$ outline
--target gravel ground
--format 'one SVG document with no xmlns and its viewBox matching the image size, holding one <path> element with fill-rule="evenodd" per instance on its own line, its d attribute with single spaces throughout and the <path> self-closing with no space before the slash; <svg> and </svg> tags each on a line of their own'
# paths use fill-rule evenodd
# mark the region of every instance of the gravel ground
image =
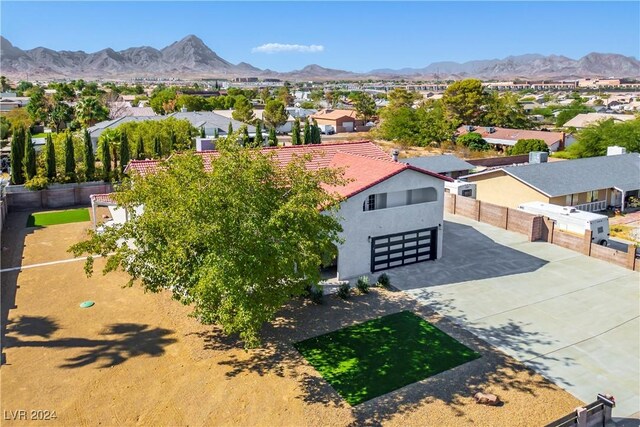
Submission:
<svg viewBox="0 0 640 427">
<path fill-rule="evenodd" d="M 581 402 L 502 353 L 400 293 L 378 290 L 343 301 L 330 295 L 322 306 L 294 300 L 263 333 L 264 347 L 246 352 L 238 341 L 223 336 L 217 328 L 201 325 L 188 315 L 191 311 L 164 294 L 148 294 L 137 286 L 122 288 L 127 281 L 123 274 L 84 276 L 81 261 L 22 270 L 2 275 L 3 351 L 1 411 L 32 410 L 56 411 L 56 418 L 46 425 L 139 425 L 346 426 L 350 425 L 455 426 L 540 426 L 568 413 Z M 400 310 L 412 310 L 468 346 L 481 353 L 481 358 L 351 408 L 292 347 L 293 342 Z M 11 214 L 3 235 L 3 268 L 71 258 L 65 248 L 84 234 L 89 223 L 60 225 L 39 230 L 24 230 L 24 214 Z M 472 396 L 477 391 L 496 393 L 505 404 L 499 408 L 474 404 Z M 89 298 L 97 303 L 91 309 L 80 309 L 77 304 Z M 3 425 L 33 425 L 33 421 L 4 420 Z M 96 260 L 99 269 L 104 261 Z"/>
</svg>

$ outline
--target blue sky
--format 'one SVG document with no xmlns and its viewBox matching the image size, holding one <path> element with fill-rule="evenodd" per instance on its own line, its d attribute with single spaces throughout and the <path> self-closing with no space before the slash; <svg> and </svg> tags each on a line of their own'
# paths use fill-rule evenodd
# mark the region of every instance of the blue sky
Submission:
<svg viewBox="0 0 640 427">
<path fill-rule="evenodd" d="M 577 58 L 594 51 L 640 57 L 640 2 L 289 2 L 117 2 L 12 2 L 1 0 L 1 34 L 18 47 L 26 49 L 42 46 L 54 49 L 96 51 L 109 46 L 116 50 L 145 45 L 161 48 L 189 34 L 195 34 L 222 57 L 234 63 L 244 61 L 261 68 L 286 71 L 314 63 L 327 67 L 361 72 L 377 68 L 422 67 L 437 61 L 462 62 L 475 59 L 488 59 L 528 53 L 557 54 Z"/>
</svg>

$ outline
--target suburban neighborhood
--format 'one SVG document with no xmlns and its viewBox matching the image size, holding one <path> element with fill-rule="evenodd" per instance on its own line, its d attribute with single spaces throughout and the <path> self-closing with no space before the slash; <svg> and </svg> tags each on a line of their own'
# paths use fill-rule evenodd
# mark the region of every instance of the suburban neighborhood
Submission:
<svg viewBox="0 0 640 427">
<path fill-rule="evenodd" d="M 171 426 L 467 426 L 640 427 L 640 36 L 638 3 L 335 2 L 331 25 L 314 32 L 308 19 L 331 15 L 325 4 L 263 2 L 249 5 L 263 26 L 239 28 L 233 17 L 246 13 L 249 4 L 198 2 L 31 3 L 3 2 L 0 42 L 1 424 L 8 426 L 46 425 Z M 28 21 L 36 12 L 60 23 L 54 36 Z M 587 26 L 594 28 L 606 19 L 618 22 L 605 39 L 599 31 L 574 36 Z M 265 28 L 290 16 L 292 5 L 302 21 L 285 30 Z M 480 20 L 490 16 L 503 24 L 472 31 Z M 120 20 L 117 36 L 95 16 Z"/>
</svg>

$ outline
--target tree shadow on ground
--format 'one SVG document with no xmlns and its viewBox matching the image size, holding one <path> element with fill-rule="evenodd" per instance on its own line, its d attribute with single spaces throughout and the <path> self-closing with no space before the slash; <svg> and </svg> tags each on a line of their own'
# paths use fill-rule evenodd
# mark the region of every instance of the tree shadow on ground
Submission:
<svg viewBox="0 0 640 427">
<path fill-rule="evenodd" d="M 5 347 L 33 347 L 69 349 L 76 349 L 83 350 L 77 355 L 69 358 L 59 367 L 66 368 L 77 368 L 92 364 L 98 364 L 97 368 L 104 368 L 118 365 L 133 357 L 142 356 L 158 357 L 165 353 L 164 347 L 178 341 L 172 336 L 173 330 L 158 328 L 151 328 L 146 324 L 126 323 L 109 324 L 101 334 L 105 339 L 71 338 L 52 338 L 60 328 L 56 320 L 46 316 L 22 316 L 8 323 L 5 341 Z"/>
<path fill-rule="evenodd" d="M 333 296 L 325 296 L 325 305 L 315 305 L 305 301 L 297 300 L 288 305 L 270 325 L 266 325 L 263 330 L 263 348 L 242 353 L 235 352 L 219 364 L 228 367 L 227 377 L 232 378 L 242 373 L 252 373 L 260 375 L 273 374 L 297 379 L 302 393 L 296 397 L 309 404 L 317 404 L 334 407 L 349 407 L 333 388 L 304 359 L 292 345 L 296 342 L 368 320 L 404 310 L 409 310 L 419 315 L 462 343 L 481 354 L 480 358 L 352 407 L 353 425 L 380 425 L 401 413 L 410 412 L 423 405 L 438 400 L 446 402 L 457 415 L 462 417 L 469 397 L 491 385 L 492 389 L 514 390 L 533 395 L 541 388 L 556 388 L 552 384 L 455 323 L 403 294 L 374 289 L 370 294 L 354 296 L 345 302 Z M 514 344 L 523 346 L 532 339 L 545 343 L 545 338 L 525 331 L 516 324 L 510 324 L 491 332 L 503 336 Z M 242 346 L 239 341 L 227 338 L 223 339 L 220 330 L 199 334 L 210 351 L 222 351 Z"/>
</svg>

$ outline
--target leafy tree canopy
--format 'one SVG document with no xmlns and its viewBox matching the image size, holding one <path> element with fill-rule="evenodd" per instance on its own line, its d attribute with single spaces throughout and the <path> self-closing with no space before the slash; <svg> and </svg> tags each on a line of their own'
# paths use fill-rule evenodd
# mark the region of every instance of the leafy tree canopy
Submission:
<svg viewBox="0 0 640 427">
<path fill-rule="evenodd" d="M 323 253 L 329 253 L 333 243 L 337 241 L 340 225 L 333 214 L 325 215 L 317 208 L 324 205 L 330 213 L 336 206 L 336 198 L 323 190 L 324 184 L 339 185 L 342 181 L 336 171 L 327 169 L 312 171 L 305 169 L 306 158 L 296 158 L 286 167 L 280 168 L 273 158 L 254 149 L 248 149 L 220 142 L 220 156 L 212 160 L 213 172 L 205 172 L 201 157 L 188 153 L 171 157 L 157 173 L 143 177 L 135 175 L 121 186 L 114 196 L 118 203 L 130 212 L 130 221 L 121 226 L 108 227 L 102 234 L 91 233 L 89 240 L 74 245 L 70 250 L 75 254 L 99 254 L 108 257 L 104 273 L 121 268 L 131 276 L 131 283 L 138 281 L 147 290 L 154 292 L 168 290 L 182 303 L 191 305 L 197 318 L 204 323 L 219 323 L 227 334 L 239 333 L 247 346 L 258 346 L 260 327 L 271 319 L 294 296 L 302 294 L 308 284 L 319 280 L 319 268 Z M 91 257 L 85 266 L 88 275 L 94 270 Z M 139 206 L 144 206 L 144 212 L 138 216 L 134 209 Z"/>
<path fill-rule="evenodd" d="M 528 154 L 533 151 L 542 151 L 549 152 L 549 149 L 547 145 L 543 140 L 539 139 L 519 139 L 509 152 L 509 154 L 514 155 Z"/>
</svg>

